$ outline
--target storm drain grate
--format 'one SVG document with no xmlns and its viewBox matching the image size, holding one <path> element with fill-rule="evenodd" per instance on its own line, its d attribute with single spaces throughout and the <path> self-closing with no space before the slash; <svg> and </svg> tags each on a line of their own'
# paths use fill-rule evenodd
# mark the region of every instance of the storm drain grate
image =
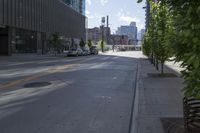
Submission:
<svg viewBox="0 0 200 133">
<path fill-rule="evenodd" d="M 51 85 L 51 83 L 49 82 L 32 82 L 34 83 L 29 83 L 24 85 L 25 88 L 31 88 L 44 87 Z"/>
<path fill-rule="evenodd" d="M 158 73 L 148 73 L 147 76 L 153 78 L 174 78 L 178 77 L 176 74 L 172 73 L 166 73 L 162 74 Z"/>
</svg>

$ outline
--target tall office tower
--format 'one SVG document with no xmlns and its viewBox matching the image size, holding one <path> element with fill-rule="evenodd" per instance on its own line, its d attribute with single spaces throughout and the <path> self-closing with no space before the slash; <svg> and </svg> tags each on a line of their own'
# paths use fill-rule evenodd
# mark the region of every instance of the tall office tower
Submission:
<svg viewBox="0 0 200 133">
<path fill-rule="evenodd" d="M 122 26 L 118 28 L 117 33 L 119 35 L 127 35 L 129 38 L 129 40 L 133 40 L 136 41 L 137 39 L 137 31 L 136 22 L 131 22 L 131 24 L 126 26 Z"/>
<path fill-rule="evenodd" d="M 146 0 L 146 24 L 145 29 L 147 30 L 149 24 L 150 10 L 150 2 L 149 4 L 148 0 Z"/>
<path fill-rule="evenodd" d="M 71 8 L 80 13 L 83 15 L 85 15 L 85 8 L 86 4 L 85 6 L 85 0 L 62 0 L 62 1 L 71 7 Z"/>
</svg>

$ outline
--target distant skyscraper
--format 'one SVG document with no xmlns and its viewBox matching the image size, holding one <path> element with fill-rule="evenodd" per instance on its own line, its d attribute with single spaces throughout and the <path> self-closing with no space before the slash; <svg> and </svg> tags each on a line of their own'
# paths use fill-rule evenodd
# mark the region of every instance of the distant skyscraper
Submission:
<svg viewBox="0 0 200 133">
<path fill-rule="evenodd" d="M 141 41 L 143 38 L 145 33 L 145 29 L 141 29 L 141 34 L 140 32 L 141 36 Z"/>
<path fill-rule="evenodd" d="M 132 22 L 131 21 L 130 26 L 136 26 L 136 22 Z"/>
<path fill-rule="evenodd" d="M 116 33 L 119 35 L 127 35 L 129 38 L 129 40 L 133 40 L 136 41 L 137 39 L 137 31 L 136 22 L 130 22 L 132 23 L 128 26 L 123 26 L 119 27 Z"/>
<path fill-rule="evenodd" d="M 146 28 L 145 26 L 146 30 L 149 24 L 150 14 L 150 4 L 148 0 L 146 0 Z"/>
</svg>

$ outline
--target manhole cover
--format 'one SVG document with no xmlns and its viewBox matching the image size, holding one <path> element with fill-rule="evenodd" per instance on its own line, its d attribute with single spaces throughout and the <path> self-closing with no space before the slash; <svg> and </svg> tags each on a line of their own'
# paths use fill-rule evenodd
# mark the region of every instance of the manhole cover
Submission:
<svg viewBox="0 0 200 133">
<path fill-rule="evenodd" d="M 148 77 L 157 78 L 173 78 L 178 77 L 176 74 L 172 73 L 166 73 L 162 74 L 158 73 L 148 73 L 148 75 L 147 73 Z"/>
<path fill-rule="evenodd" d="M 29 88 L 42 87 L 43 87 L 51 85 L 51 83 L 49 82 L 32 82 L 34 83 L 29 83 L 24 85 L 24 87 Z"/>
</svg>

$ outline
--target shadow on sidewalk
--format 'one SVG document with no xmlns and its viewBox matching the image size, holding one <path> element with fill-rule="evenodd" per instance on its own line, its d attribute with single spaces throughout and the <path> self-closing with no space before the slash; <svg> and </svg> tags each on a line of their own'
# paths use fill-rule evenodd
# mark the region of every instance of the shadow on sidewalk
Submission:
<svg viewBox="0 0 200 133">
<path fill-rule="evenodd" d="M 179 70 L 177 70 L 177 68 L 172 65 L 164 65 L 164 76 L 162 75 L 160 70 L 161 66 L 159 66 L 159 71 L 157 71 L 153 64 L 151 64 L 150 60 L 144 57 L 145 58 L 141 58 L 141 70 L 142 70 L 141 74 L 142 86 L 140 89 L 140 93 L 139 112 L 139 116 L 142 120 L 139 120 L 139 126 L 138 133 L 145 133 L 149 131 L 143 129 L 146 128 L 150 128 L 152 133 L 156 132 L 163 133 L 184 133 L 183 109 L 182 100 L 182 94 L 181 90 L 183 87 L 183 79 L 181 78 L 181 74 Z M 148 121 L 144 121 L 145 118 Z"/>
<path fill-rule="evenodd" d="M 154 78 L 172 78 L 181 77 L 181 70 L 182 70 L 184 69 L 180 67 L 180 69 L 178 70 L 174 70 L 178 67 L 180 66 L 177 66 L 173 68 L 168 65 L 164 64 L 164 73 L 162 76 L 161 71 L 161 66 L 159 63 L 159 70 L 156 70 L 156 65 L 155 67 L 153 63 L 151 63 L 151 61 L 149 59 L 145 58 L 140 58 L 144 61 L 148 61 L 147 62 L 152 65 L 153 68 L 155 68 L 156 72 L 152 72 L 148 73 L 148 76 Z M 176 64 L 177 63 L 173 63 L 171 66 Z"/>
</svg>

